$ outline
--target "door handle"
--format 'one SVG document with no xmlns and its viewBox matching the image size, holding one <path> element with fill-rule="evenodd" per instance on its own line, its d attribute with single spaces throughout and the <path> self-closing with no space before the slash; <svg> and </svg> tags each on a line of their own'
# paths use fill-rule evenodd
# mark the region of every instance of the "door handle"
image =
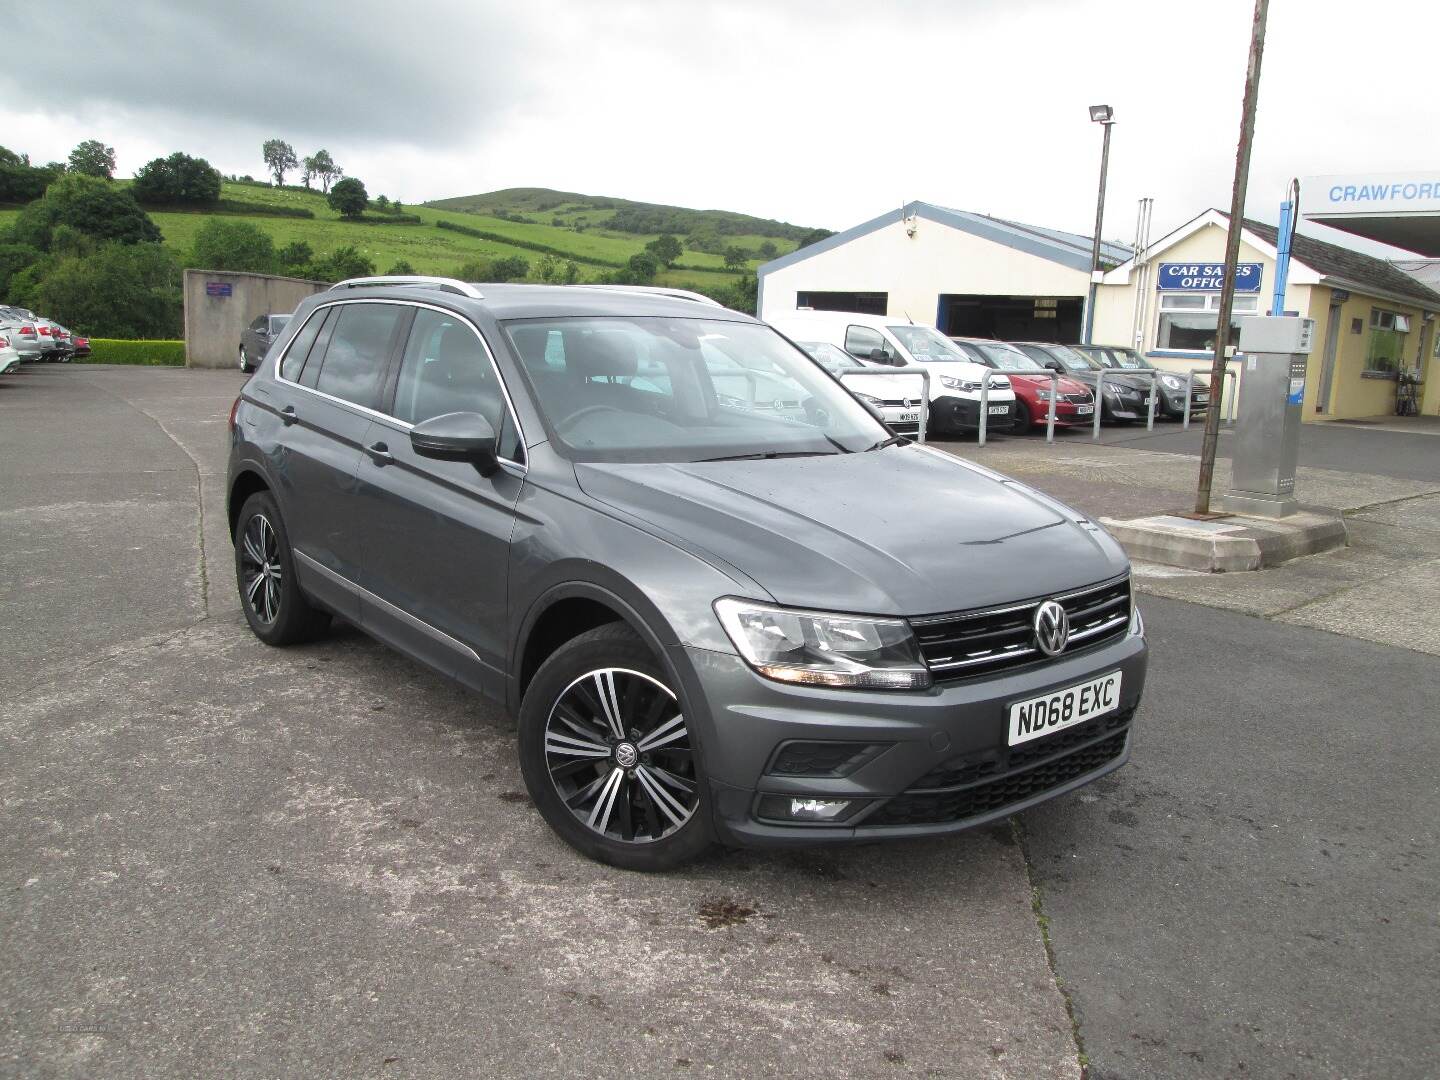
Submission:
<svg viewBox="0 0 1440 1080">
<path fill-rule="evenodd" d="M 382 441 L 374 443 L 365 448 L 372 461 L 379 467 L 394 463 L 396 459 L 393 454 L 389 452 L 387 444 Z"/>
<path fill-rule="evenodd" d="M 294 405 L 288 405 L 281 408 L 280 413 L 283 422 L 287 427 L 296 422 L 298 418 Z"/>
</svg>

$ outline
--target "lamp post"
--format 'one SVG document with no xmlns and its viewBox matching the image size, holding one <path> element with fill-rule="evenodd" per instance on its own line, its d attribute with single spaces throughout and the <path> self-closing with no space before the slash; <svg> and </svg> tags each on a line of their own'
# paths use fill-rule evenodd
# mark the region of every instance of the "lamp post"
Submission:
<svg viewBox="0 0 1440 1080">
<path fill-rule="evenodd" d="M 1100 272 L 1100 254 L 1111 131 L 1113 121 L 1113 108 L 1108 105 L 1096 105 L 1089 108 L 1091 121 L 1103 125 L 1104 132 L 1095 226 L 1092 250 L 1092 269 L 1085 314 L 1083 339 L 1084 344 L 1091 344 L 1098 283 L 1097 278 Z"/>
</svg>

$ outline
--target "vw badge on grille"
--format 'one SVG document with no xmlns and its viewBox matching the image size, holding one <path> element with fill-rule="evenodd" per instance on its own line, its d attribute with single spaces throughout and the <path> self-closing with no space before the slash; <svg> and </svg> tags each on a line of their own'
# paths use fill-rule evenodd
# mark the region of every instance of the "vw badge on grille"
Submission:
<svg viewBox="0 0 1440 1080">
<path fill-rule="evenodd" d="M 1061 604 L 1052 600 L 1047 600 L 1040 605 L 1035 613 L 1033 626 L 1035 643 L 1041 652 L 1047 656 L 1055 656 L 1062 652 L 1067 645 L 1070 631 L 1067 613 Z"/>
</svg>

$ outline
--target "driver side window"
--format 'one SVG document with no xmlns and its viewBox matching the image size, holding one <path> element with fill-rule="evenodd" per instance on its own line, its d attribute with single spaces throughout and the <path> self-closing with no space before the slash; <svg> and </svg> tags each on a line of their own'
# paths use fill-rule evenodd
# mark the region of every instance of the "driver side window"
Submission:
<svg viewBox="0 0 1440 1080">
<path fill-rule="evenodd" d="M 868 327 L 853 325 L 846 328 L 845 350 L 853 356 L 865 360 L 872 360 L 872 352 L 878 349 L 886 353 L 885 363 L 895 363 L 895 353 L 879 332 Z"/>
<path fill-rule="evenodd" d="M 502 457 L 518 461 L 519 453 L 514 424 L 509 418 L 497 372 L 475 330 L 455 316 L 432 309 L 417 309 L 398 373 L 392 416 L 407 423 L 418 424 L 433 417 L 455 412 L 475 412 L 487 418 L 496 433 Z"/>
</svg>

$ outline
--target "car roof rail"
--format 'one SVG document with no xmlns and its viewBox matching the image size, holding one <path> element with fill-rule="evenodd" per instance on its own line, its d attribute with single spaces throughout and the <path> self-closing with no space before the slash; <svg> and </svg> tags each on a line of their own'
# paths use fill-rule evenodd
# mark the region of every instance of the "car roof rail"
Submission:
<svg viewBox="0 0 1440 1080">
<path fill-rule="evenodd" d="M 332 286 L 331 291 L 354 288 L 385 286 L 420 287 L 430 287 L 476 299 L 484 299 L 483 294 L 474 285 L 452 278 L 436 276 L 412 275 L 383 275 L 361 277 L 346 279 Z"/>
<path fill-rule="evenodd" d="M 576 287 L 602 290 L 636 292 L 688 300 L 716 307 L 724 306 L 709 296 L 690 290 L 660 286 L 587 283 Z"/>
</svg>

